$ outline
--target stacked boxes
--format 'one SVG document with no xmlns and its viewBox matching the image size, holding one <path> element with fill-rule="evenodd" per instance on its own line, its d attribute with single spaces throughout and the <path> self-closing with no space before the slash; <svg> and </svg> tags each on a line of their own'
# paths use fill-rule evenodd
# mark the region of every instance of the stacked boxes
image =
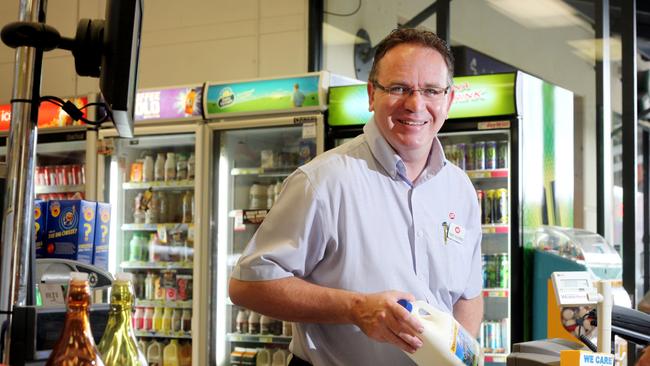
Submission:
<svg viewBox="0 0 650 366">
<path fill-rule="evenodd" d="M 79 200 L 51 200 L 46 202 L 35 202 L 35 219 L 37 227 L 46 228 L 42 235 L 42 240 L 39 247 L 38 240 L 38 229 L 36 237 L 36 258 L 58 258 L 74 260 L 89 264 L 94 264 L 104 269 L 108 268 L 108 228 L 110 220 L 110 204 Z M 44 222 L 38 222 L 38 211 L 44 212 L 45 205 L 47 207 L 46 214 L 41 214 L 41 218 Z"/>
<path fill-rule="evenodd" d="M 43 257 L 44 251 L 43 244 L 46 234 L 46 230 L 47 202 L 42 200 L 34 200 L 34 213 L 35 235 L 35 241 L 36 257 Z"/>
</svg>

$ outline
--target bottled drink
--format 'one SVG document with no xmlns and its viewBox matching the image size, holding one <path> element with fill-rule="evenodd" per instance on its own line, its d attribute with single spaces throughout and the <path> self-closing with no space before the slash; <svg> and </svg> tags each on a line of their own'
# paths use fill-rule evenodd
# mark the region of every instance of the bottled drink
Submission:
<svg viewBox="0 0 650 366">
<path fill-rule="evenodd" d="M 195 154 L 191 153 L 187 161 L 187 179 L 192 180 L 195 178 Z"/>
<path fill-rule="evenodd" d="M 179 357 L 179 345 L 177 339 L 171 339 L 170 343 L 164 347 L 163 352 L 163 366 L 179 366 L 180 362 Z"/>
<path fill-rule="evenodd" d="M 160 204 L 159 206 L 158 192 L 152 192 L 151 197 L 149 201 L 147 210 L 145 213 L 145 223 L 150 224 L 159 222 Z"/>
<path fill-rule="evenodd" d="M 145 310 L 144 315 L 143 330 L 146 331 L 151 331 L 153 327 L 153 318 L 154 308 L 152 307 L 146 307 Z"/>
<path fill-rule="evenodd" d="M 104 364 L 97 349 L 91 332 L 89 320 L 90 292 L 88 281 L 88 274 L 79 272 L 71 272 L 71 277 L 66 298 L 67 306 L 67 310 L 63 330 L 48 359 L 46 366 L 67 366 L 86 365 L 103 366 Z"/>
<path fill-rule="evenodd" d="M 154 298 L 154 276 L 152 272 L 148 272 L 145 281 L 145 299 L 149 300 L 153 300 Z"/>
<path fill-rule="evenodd" d="M 144 159 L 143 164 L 143 170 L 142 181 L 145 182 L 149 182 L 153 181 L 155 177 L 154 166 L 154 160 L 152 156 L 148 154 L 147 154 Z"/>
<path fill-rule="evenodd" d="M 180 366 L 191 366 L 192 364 L 192 347 L 191 342 L 187 342 L 189 343 L 181 344 L 179 352 Z"/>
<path fill-rule="evenodd" d="M 181 321 L 181 330 L 185 332 L 190 332 L 191 330 L 191 310 L 189 309 L 183 309 Z"/>
<path fill-rule="evenodd" d="M 176 178 L 176 157 L 174 153 L 170 152 L 168 152 L 164 167 L 164 180 L 167 181 L 175 180 Z"/>
<path fill-rule="evenodd" d="M 181 327 L 181 323 L 182 311 L 181 309 L 176 308 L 172 310 L 174 311 L 173 312 L 171 320 L 171 329 L 174 333 L 179 331 Z"/>
<path fill-rule="evenodd" d="M 178 154 L 178 158 L 176 168 L 176 179 L 179 180 L 183 180 L 187 179 L 187 156 L 184 154 Z"/>
<path fill-rule="evenodd" d="M 156 340 L 153 340 L 149 345 L 147 351 L 147 359 L 149 363 L 149 366 L 162 366 L 162 362 L 163 354 L 162 350 L 163 348 L 162 344 Z"/>
<path fill-rule="evenodd" d="M 165 161 L 166 161 L 164 153 L 157 153 L 157 155 L 154 166 L 154 177 L 155 181 L 163 181 L 165 177 Z"/>
<path fill-rule="evenodd" d="M 132 273 L 118 273 L 111 289 L 109 317 L 105 331 L 99 344 L 98 349 L 106 366 L 138 365 L 143 366 L 147 365 L 146 357 L 143 352 L 139 348 L 132 325 L 131 316 L 131 311 L 134 300 L 134 295 L 132 285 Z"/>
<path fill-rule="evenodd" d="M 159 213 L 159 222 L 161 223 L 165 223 L 170 222 L 169 217 L 169 210 L 170 208 L 168 199 L 166 193 L 162 191 L 158 193 Z"/>
<path fill-rule="evenodd" d="M 164 313 L 162 323 L 162 331 L 165 332 L 170 332 L 172 328 L 172 324 L 173 308 L 169 307 L 165 307 L 164 309 Z"/>
<path fill-rule="evenodd" d="M 134 233 L 129 243 L 129 261 L 138 261 L 142 260 L 142 249 L 140 246 L 141 241 L 140 240 L 140 234 L 138 233 Z"/>
<path fill-rule="evenodd" d="M 193 220 L 192 214 L 193 196 L 192 191 L 188 190 L 183 197 L 182 206 L 182 223 L 191 223 Z"/>
<path fill-rule="evenodd" d="M 153 318 L 153 325 L 152 330 L 156 332 L 160 332 L 162 330 L 163 326 L 163 307 L 155 307 Z"/>
<path fill-rule="evenodd" d="M 144 327 L 144 308 L 140 306 L 136 306 L 136 308 L 135 312 L 133 316 L 133 328 L 136 330 L 142 330 Z"/>
</svg>

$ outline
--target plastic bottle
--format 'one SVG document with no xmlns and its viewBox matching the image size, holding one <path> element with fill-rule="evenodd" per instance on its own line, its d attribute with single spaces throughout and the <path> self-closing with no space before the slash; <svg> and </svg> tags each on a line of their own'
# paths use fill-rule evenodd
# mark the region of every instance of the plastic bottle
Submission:
<svg viewBox="0 0 650 366">
<path fill-rule="evenodd" d="M 245 309 L 240 309 L 238 312 L 236 319 L 236 328 L 238 333 L 248 333 L 248 313 Z"/>
<path fill-rule="evenodd" d="M 173 309 L 173 313 L 171 319 L 171 330 L 172 332 L 176 332 L 180 331 L 181 327 L 182 310 L 178 308 L 174 308 L 176 309 Z"/>
<path fill-rule="evenodd" d="M 136 330 L 142 330 L 144 326 L 144 308 L 140 306 L 136 306 L 134 315 L 133 316 L 133 328 Z"/>
<path fill-rule="evenodd" d="M 149 345 L 147 349 L 147 359 L 149 363 L 149 366 L 162 366 L 163 362 L 163 347 L 161 343 L 154 339 Z"/>
<path fill-rule="evenodd" d="M 145 223 L 149 224 L 158 223 L 159 221 L 160 206 L 159 199 L 159 192 L 152 192 L 145 215 Z"/>
<path fill-rule="evenodd" d="M 172 329 L 172 322 L 173 308 L 169 307 L 165 307 L 164 310 L 164 314 L 162 320 L 162 331 L 165 332 L 170 332 Z"/>
<path fill-rule="evenodd" d="M 133 215 L 134 223 L 139 224 L 144 223 L 145 219 L 145 214 L 142 203 L 143 195 L 142 193 L 138 193 L 134 199 L 134 211 Z"/>
<path fill-rule="evenodd" d="M 190 332 L 192 327 L 191 323 L 191 319 L 192 315 L 190 309 L 183 309 L 181 321 L 181 330 L 185 332 Z"/>
<path fill-rule="evenodd" d="M 103 366 L 104 364 L 96 347 L 91 331 L 89 320 L 90 292 L 88 281 L 88 274 L 81 272 L 71 272 L 67 295 L 66 297 L 67 309 L 63 329 L 47 361 L 46 366 L 71 365 L 86 365 Z"/>
<path fill-rule="evenodd" d="M 250 314 L 248 319 L 249 325 L 249 333 L 252 334 L 259 334 L 260 330 L 260 314 L 250 310 Z"/>
<path fill-rule="evenodd" d="M 155 178 L 154 164 L 154 160 L 152 156 L 148 154 L 144 157 L 143 166 L 143 170 L 142 181 L 145 182 L 150 182 L 154 180 Z"/>
<path fill-rule="evenodd" d="M 270 351 L 267 349 L 258 349 L 257 354 L 255 360 L 255 365 L 258 366 L 271 366 L 272 358 Z"/>
<path fill-rule="evenodd" d="M 187 342 L 189 343 L 181 344 L 180 348 L 179 353 L 180 366 L 191 366 L 192 364 L 192 346 L 191 342 Z"/>
<path fill-rule="evenodd" d="M 153 325 L 153 320 L 154 308 L 152 307 L 146 307 L 144 313 L 144 319 L 142 331 L 152 331 Z"/>
<path fill-rule="evenodd" d="M 195 177 L 195 154 L 191 153 L 187 161 L 187 179 L 192 181 Z"/>
<path fill-rule="evenodd" d="M 142 255 L 142 250 L 140 246 L 140 233 L 134 233 L 129 243 L 129 261 L 133 262 L 134 261 L 138 261 L 142 260 L 141 253 Z"/>
<path fill-rule="evenodd" d="M 132 327 L 131 314 L 132 305 L 134 301 L 134 296 L 132 284 L 132 274 L 121 272 L 116 275 L 116 279 L 111 288 L 109 318 L 101 340 L 98 345 L 98 349 L 106 366 L 116 366 L 129 365 L 147 366 L 146 358 L 143 352 L 139 349 L 133 328 Z"/>
<path fill-rule="evenodd" d="M 153 316 L 153 324 L 152 329 L 154 332 L 158 332 L 162 331 L 163 325 L 163 307 L 155 307 L 154 313 Z"/>
<path fill-rule="evenodd" d="M 187 156 L 184 154 L 178 154 L 178 157 L 176 165 L 176 179 L 179 180 L 183 180 L 187 179 Z"/>
<path fill-rule="evenodd" d="M 424 328 L 424 332 L 419 337 L 424 344 L 414 354 L 404 352 L 418 365 L 462 366 L 474 366 L 484 364 L 479 343 L 454 319 L 452 315 L 437 309 L 422 300 L 411 303 L 405 300 L 399 300 L 400 304 L 410 311 L 412 315 L 418 319 Z"/>
<path fill-rule="evenodd" d="M 288 356 L 286 351 L 282 349 L 278 349 L 273 353 L 272 358 L 272 362 L 271 366 L 285 366 L 287 363 L 287 358 Z"/>
<path fill-rule="evenodd" d="M 276 185 L 272 184 L 268 186 L 267 191 L 267 208 L 270 209 L 274 203 L 274 190 L 275 186 Z"/>
<path fill-rule="evenodd" d="M 161 192 L 158 193 L 159 211 L 159 222 L 162 223 L 166 223 L 170 222 L 169 217 L 169 208 L 170 210 L 169 203 L 167 193 L 161 191 Z"/>
<path fill-rule="evenodd" d="M 168 152 L 167 155 L 166 162 L 165 160 L 164 179 L 166 181 L 171 181 L 176 179 L 176 158 L 174 153 L 172 152 Z"/>
<path fill-rule="evenodd" d="M 154 166 L 154 177 L 155 181 L 163 181 L 165 177 L 165 153 L 157 153 L 157 155 Z"/>
<path fill-rule="evenodd" d="M 163 352 L 163 366 L 180 366 L 179 353 L 179 348 L 178 339 L 173 338 L 168 345 L 164 347 Z"/>
<path fill-rule="evenodd" d="M 193 221 L 192 214 L 192 207 L 193 195 L 192 191 L 188 191 L 184 194 L 182 204 L 182 223 L 190 223 Z"/>
<path fill-rule="evenodd" d="M 153 274 L 152 272 L 148 272 L 146 277 L 145 280 L 145 299 L 149 300 L 153 300 L 154 298 L 154 279 Z"/>
</svg>

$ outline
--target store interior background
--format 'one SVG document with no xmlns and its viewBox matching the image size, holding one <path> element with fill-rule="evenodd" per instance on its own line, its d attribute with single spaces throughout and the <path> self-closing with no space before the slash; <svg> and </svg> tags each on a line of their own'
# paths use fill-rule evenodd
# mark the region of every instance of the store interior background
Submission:
<svg viewBox="0 0 650 366">
<path fill-rule="evenodd" d="M 205 81 L 225 81 L 300 74 L 308 71 L 309 0 L 185 0 L 145 0 L 139 71 L 139 88 L 147 88 L 201 83 Z M 596 105 L 595 36 L 593 21 L 570 5 L 593 6 L 593 1 L 527 0 L 452 0 L 451 4 L 450 37 L 452 45 L 464 45 L 571 91 L 576 94 L 575 139 L 575 225 L 597 232 L 596 155 Z M 357 29 L 367 29 L 373 46 L 392 29 L 410 19 L 433 2 L 422 0 L 364 0 L 356 13 L 357 0 L 326 0 L 324 4 L 325 11 L 323 29 L 323 69 L 347 76 L 354 77 L 353 48 Z M 97 79 L 76 76 L 72 54 L 66 51 L 55 50 L 44 55 L 41 94 L 64 97 L 99 92 Z M 98 19 L 104 17 L 105 0 L 49 0 L 47 6 L 47 22 L 57 28 L 63 36 L 73 37 L 78 20 L 84 18 Z M 611 44 L 611 102 L 613 131 L 621 120 L 621 37 L 613 28 Z M 8 104 L 11 97 L 14 69 L 14 50 L 0 44 L 0 104 Z M 0 24 L 17 20 L 19 0 L 9 0 L 0 2 Z M 613 144 L 612 179 L 616 183 L 616 173 L 621 170 L 620 145 Z M 620 232 L 616 235 L 612 223 L 605 237 L 617 245 L 621 244 Z M 650 69 L 650 62 L 639 55 L 637 61 L 638 71 Z M 420 25 L 435 32 L 436 24 L 434 15 Z M 621 208 L 614 205 L 606 218 L 613 221 L 614 211 Z M 638 46 L 648 49 L 650 41 L 641 39 Z M 331 13 L 355 13 L 348 16 L 338 16 Z M 650 18 L 649 10 L 644 16 Z"/>
</svg>

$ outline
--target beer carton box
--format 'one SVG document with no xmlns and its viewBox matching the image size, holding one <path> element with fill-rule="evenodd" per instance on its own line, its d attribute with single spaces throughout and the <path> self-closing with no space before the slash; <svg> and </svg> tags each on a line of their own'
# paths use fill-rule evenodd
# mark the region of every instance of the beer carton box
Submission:
<svg viewBox="0 0 650 366">
<path fill-rule="evenodd" d="M 47 230 L 47 234 L 44 251 L 45 257 L 52 258 L 60 258 L 74 260 L 89 264 L 92 264 L 96 208 L 96 203 L 83 200 L 50 200 L 48 203 L 46 224 Z"/>
<path fill-rule="evenodd" d="M 95 232 L 93 250 L 93 265 L 108 271 L 108 260 L 109 238 L 109 231 L 111 216 L 111 207 L 110 203 L 97 202 L 95 225 Z"/>
<path fill-rule="evenodd" d="M 43 244 L 45 236 L 46 230 L 47 203 L 46 201 L 38 199 L 34 201 L 34 214 L 35 236 L 35 240 L 36 258 L 43 258 Z"/>
</svg>

